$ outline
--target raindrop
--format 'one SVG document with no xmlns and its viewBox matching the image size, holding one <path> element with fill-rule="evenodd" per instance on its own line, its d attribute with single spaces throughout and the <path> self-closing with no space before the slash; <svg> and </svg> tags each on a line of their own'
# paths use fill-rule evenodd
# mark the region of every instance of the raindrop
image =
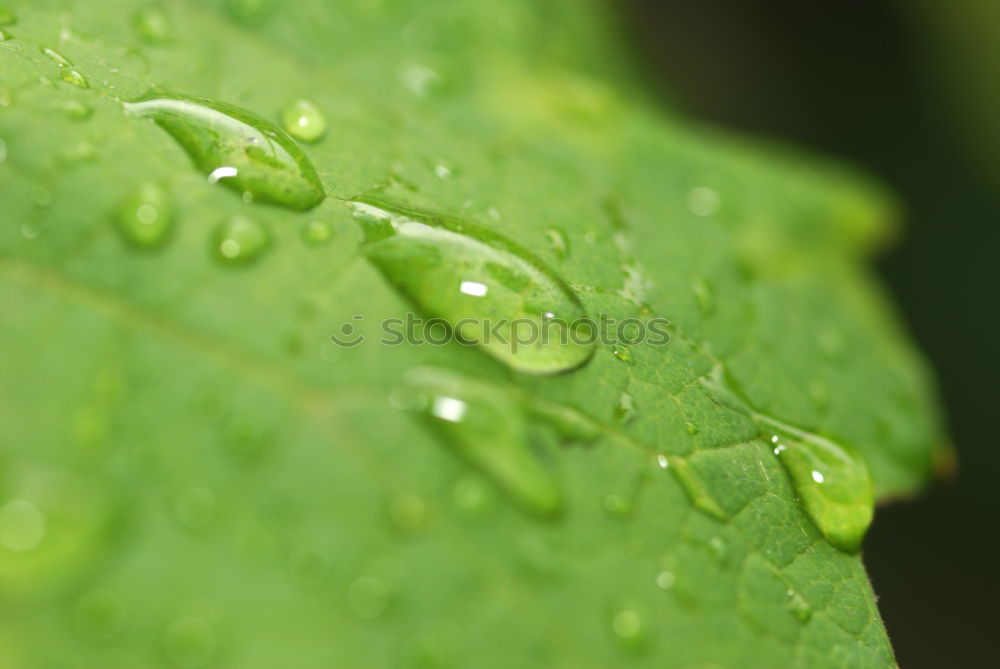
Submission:
<svg viewBox="0 0 1000 669">
<path fill-rule="evenodd" d="M 90 638 L 97 640 L 107 640 L 117 635 L 124 629 L 127 619 L 127 613 L 125 605 L 119 597 L 112 591 L 103 589 L 98 589 L 86 593 L 79 598 L 74 607 L 74 618 L 81 633 Z"/>
<path fill-rule="evenodd" d="M 271 241 L 270 235 L 265 227 L 257 221 L 241 215 L 235 215 L 222 222 L 216 229 L 213 236 L 212 247 L 216 258 L 225 264 L 238 265 L 247 264 L 260 258 L 270 245 Z"/>
<path fill-rule="evenodd" d="M 327 129 L 327 122 L 323 114 L 316 104 L 306 99 L 297 99 L 286 106 L 282 113 L 282 124 L 286 131 L 294 138 L 310 143 L 315 142 L 322 138 Z"/>
<path fill-rule="evenodd" d="M 615 408 L 615 416 L 619 423 L 626 424 L 634 418 L 636 413 L 636 408 L 635 401 L 632 395 L 626 392 L 621 392 Z"/>
<path fill-rule="evenodd" d="M 450 179 L 453 175 L 453 170 L 447 166 L 443 164 L 437 164 L 434 168 L 434 172 L 437 177 L 442 180 L 446 180 Z"/>
<path fill-rule="evenodd" d="M 389 594 L 388 590 L 381 580 L 371 576 L 362 576 L 352 582 L 348 589 L 347 598 L 349 607 L 356 616 L 362 619 L 374 619 L 382 615 L 388 606 Z"/>
<path fill-rule="evenodd" d="M 686 432 L 690 435 L 696 435 L 699 431 L 698 427 L 693 422 L 687 421 L 685 425 Z"/>
<path fill-rule="evenodd" d="M 519 372 L 545 374 L 566 371 L 583 365 L 593 354 L 592 334 L 581 335 L 585 312 L 576 294 L 557 276 L 524 248 L 488 229 L 471 222 L 403 206 L 389 205 L 372 200 L 373 204 L 354 202 L 355 209 L 364 221 L 369 241 L 365 248 L 367 256 L 399 290 L 433 316 L 447 319 L 459 340 L 475 345 Z"/>
<path fill-rule="evenodd" d="M 658 587 L 664 590 L 669 590 L 673 588 L 676 582 L 675 574 L 665 570 L 658 573 L 655 580 L 657 587 Z"/>
<path fill-rule="evenodd" d="M 67 118 L 76 121 L 81 121 L 89 119 L 93 113 L 93 109 L 89 106 L 77 100 L 70 99 L 59 103 L 54 108 Z"/>
<path fill-rule="evenodd" d="M 115 220 L 116 228 L 122 240 L 130 246 L 139 250 L 154 250 L 163 247 L 172 235 L 174 220 L 171 203 L 165 190 L 156 183 L 147 182 L 139 185 L 120 203 Z"/>
<path fill-rule="evenodd" d="M 707 282 L 703 279 L 698 279 L 692 285 L 692 290 L 696 299 L 699 309 L 703 315 L 710 315 L 714 310 L 714 301 L 711 288 Z"/>
<path fill-rule="evenodd" d="M 554 253 L 558 259 L 563 260 L 569 256 L 570 252 L 569 242 L 566 235 L 561 231 L 555 228 L 550 228 L 545 231 L 545 235 Z"/>
<path fill-rule="evenodd" d="M 850 448 L 826 438 L 788 425 L 767 416 L 755 414 L 757 421 L 770 432 L 778 432 L 772 440 L 774 452 L 787 471 L 802 507 L 831 544 L 847 552 L 856 552 L 873 517 L 874 493 L 872 480 L 865 462 Z"/>
<path fill-rule="evenodd" d="M 641 640 L 643 632 L 643 622 L 641 617 L 636 611 L 629 609 L 625 609 L 616 613 L 612 619 L 611 628 L 614 635 L 621 643 L 628 645 L 633 645 Z"/>
<path fill-rule="evenodd" d="M 619 344 L 614 346 L 611 351 L 615 358 L 621 361 L 629 364 L 633 364 L 633 357 L 631 351 L 628 347 Z"/>
<path fill-rule="evenodd" d="M 217 644 L 215 634 L 209 623 L 202 619 L 193 617 L 183 617 L 173 622 L 167 629 L 163 637 L 163 647 L 169 659 L 180 667 L 193 668 L 204 666 L 210 661 L 215 652 Z"/>
<path fill-rule="evenodd" d="M 146 99 L 123 105 L 127 114 L 134 117 L 150 118 L 175 139 L 189 155 L 197 168 L 207 175 L 211 183 L 220 183 L 253 201 L 266 202 L 297 210 L 307 210 L 317 205 L 324 197 L 323 187 L 313 165 L 302 151 L 286 133 L 269 122 L 244 109 L 214 100 L 176 95 L 151 96 Z"/>
<path fill-rule="evenodd" d="M 417 400 L 409 403 L 443 439 L 454 452 L 475 466 L 492 479 L 523 507 L 537 514 L 549 515 L 559 512 L 562 504 L 561 492 L 552 474 L 531 449 L 525 438 L 526 427 L 524 414 L 517 402 L 508 392 L 483 382 L 459 376 L 443 370 L 420 368 L 411 371 L 406 378 L 407 388 Z"/>
<path fill-rule="evenodd" d="M 789 598 L 788 607 L 799 621 L 803 623 L 807 622 L 811 619 L 812 613 L 812 606 L 806 601 L 802 595 L 794 590 L 790 589 L 786 592 Z"/>
<path fill-rule="evenodd" d="M 320 246 L 325 244 L 331 240 L 333 236 L 333 227 L 328 221 L 318 220 L 311 220 L 304 224 L 301 229 L 301 238 L 308 246 Z"/>
<path fill-rule="evenodd" d="M 610 515 L 614 517 L 621 517 L 626 516 L 631 512 L 632 506 L 630 502 L 617 494 L 609 494 L 604 497 L 602 504 L 605 511 Z"/>
</svg>

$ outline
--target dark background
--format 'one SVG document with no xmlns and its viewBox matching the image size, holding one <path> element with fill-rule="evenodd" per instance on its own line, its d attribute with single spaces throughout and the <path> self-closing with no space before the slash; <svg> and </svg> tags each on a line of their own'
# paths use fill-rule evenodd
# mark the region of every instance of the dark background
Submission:
<svg viewBox="0 0 1000 669">
<path fill-rule="evenodd" d="M 662 93 L 665 102 L 691 116 L 764 137 L 787 141 L 852 163 L 883 180 L 903 201 L 905 228 L 901 240 L 876 261 L 908 327 L 936 371 L 952 438 L 958 448 L 959 471 L 952 479 L 935 482 L 923 497 L 881 507 L 864 546 L 864 557 L 902 669 L 996 666 L 1000 595 L 994 571 L 999 570 L 997 489 L 1000 463 L 996 438 L 999 323 L 995 295 L 1000 283 L 1000 191 L 960 140 L 961 124 L 941 103 L 943 93 L 927 74 L 926 37 L 904 13 L 905 1 L 855 0 L 796 2 L 772 0 L 625 0 L 626 38 L 631 41 L 651 86 Z"/>
</svg>

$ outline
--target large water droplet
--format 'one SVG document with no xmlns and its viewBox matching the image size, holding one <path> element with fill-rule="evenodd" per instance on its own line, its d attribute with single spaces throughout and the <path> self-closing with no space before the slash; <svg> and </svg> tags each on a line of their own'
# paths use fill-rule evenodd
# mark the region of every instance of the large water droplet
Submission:
<svg viewBox="0 0 1000 669">
<path fill-rule="evenodd" d="M 89 83 L 83 75 L 72 67 L 72 63 L 62 55 L 51 48 L 43 47 L 40 51 L 58 65 L 62 80 L 75 86 L 82 88 L 89 88 Z"/>
<path fill-rule="evenodd" d="M 325 134 L 327 127 L 326 119 L 317 105 L 307 99 L 298 99 L 286 106 L 282 113 L 282 123 L 286 131 L 295 138 L 308 142 L 316 142 Z"/>
<path fill-rule="evenodd" d="M 270 236 L 266 228 L 257 221 L 240 215 L 235 215 L 222 222 L 214 232 L 212 246 L 215 256 L 223 263 L 235 265 L 247 264 L 259 258 L 270 245 Z"/>
<path fill-rule="evenodd" d="M 848 447 L 818 435 L 788 425 L 767 416 L 755 413 L 755 419 L 766 430 L 773 433 L 773 449 L 788 473 L 803 508 L 830 543 L 845 551 L 853 552 L 858 549 L 873 516 L 874 491 L 870 473 L 864 461 Z"/>
<path fill-rule="evenodd" d="M 324 197 L 323 187 L 312 163 L 291 138 L 276 126 L 247 110 L 218 101 L 170 94 L 124 104 L 126 113 L 132 116 L 152 119 L 183 147 L 198 168 L 206 174 L 212 183 L 220 183 L 242 194 L 248 200 L 267 202 L 297 210 L 305 210 L 316 206 Z"/>
<path fill-rule="evenodd" d="M 134 190 L 120 203 L 115 221 L 117 229 L 123 241 L 135 248 L 142 250 L 150 250 L 161 248 L 170 238 L 173 228 L 174 219 L 168 195 L 164 189 L 157 184 L 148 182 L 140 185 Z"/>
<path fill-rule="evenodd" d="M 561 492 L 551 472 L 542 463 L 526 442 L 526 425 L 522 409 L 510 394 L 489 384 L 438 369 L 420 368 L 407 374 L 406 389 L 412 396 L 410 406 L 419 411 L 452 449 L 491 478 L 523 507 L 535 513 L 546 515 L 557 513 L 562 507 Z"/>
<path fill-rule="evenodd" d="M 477 344 L 484 351 L 518 371 L 539 374 L 554 373 L 573 369 L 585 363 L 593 353 L 593 332 L 578 298 L 564 282 L 531 253 L 487 228 L 471 222 L 367 198 L 354 204 L 359 215 L 369 220 L 366 231 L 371 241 L 365 246 L 366 254 L 397 288 L 433 316 L 446 319 L 463 341 Z"/>
<path fill-rule="evenodd" d="M 184 617 L 173 622 L 167 629 L 163 638 L 164 650 L 171 661 L 184 668 L 194 668 L 204 666 L 210 661 L 216 650 L 216 638 L 213 630 L 209 623 L 202 619 L 193 617 Z"/>
</svg>

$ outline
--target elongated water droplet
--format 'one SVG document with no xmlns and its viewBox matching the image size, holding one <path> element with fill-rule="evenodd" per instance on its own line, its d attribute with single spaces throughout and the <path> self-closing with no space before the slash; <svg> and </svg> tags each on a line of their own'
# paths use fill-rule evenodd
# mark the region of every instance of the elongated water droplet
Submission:
<svg viewBox="0 0 1000 669">
<path fill-rule="evenodd" d="M 144 41 L 154 44 L 165 44 L 171 42 L 173 35 L 173 30 L 168 16 L 161 6 L 154 4 L 141 8 L 135 15 L 134 25 L 138 34 Z"/>
<path fill-rule="evenodd" d="M 204 666 L 210 661 L 215 652 L 217 643 L 214 631 L 209 623 L 200 618 L 190 617 L 184 617 L 173 622 L 167 629 L 163 638 L 164 649 L 169 659 L 176 664 L 185 668 L 194 668 Z"/>
<path fill-rule="evenodd" d="M 89 83 L 83 75 L 72 67 L 72 63 L 62 55 L 51 48 L 43 47 L 40 51 L 58 65 L 62 80 L 75 86 L 82 88 L 89 88 Z"/>
<path fill-rule="evenodd" d="M 320 109 L 311 101 L 304 99 L 298 99 L 286 106 L 282 113 L 282 123 L 285 129 L 291 136 L 306 142 L 316 142 L 325 134 L 327 127 L 326 119 Z"/>
<path fill-rule="evenodd" d="M 531 449 L 526 440 L 526 427 L 524 413 L 514 397 L 507 392 L 486 383 L 437 369 L 419 368 L 407 374 L 405 390 L 412 395 L 408 405 L 418 411 L 454 451 L 491 478 L 525 509 L 543 515 L 558 513 L 562 505 L 561 492 L 552 474 Z"/>
<path fill-rule="evenodd" d="M 695 296 L 699 308 L 702 314 L 707 315 L 711 314 L 714 310 L 714 301 L 711 288 L 707 282 L 703 279 L 697 279 L 692 285 L 692 290 Z"/>
<path fill-rule="evenodd" d="M 864 461 L 850 448 L 818 435 L 788 425 L 767 416 L 755 414 L 755 418 L 764 429 L 773 433 L 774 451 L 788 473 L 803 508 L 830 543 L 845 551 L 856 552 L 873 517 L 874 491 L 870 473 Z"/>
<path fill-rule="evenodd" d="M 618 344 L 612 348 L 612 354 L 619 360 L 626 363 L 631 364 L 633 363 L 632 351 L 626 346 Z"/>
<path fill-rule="evenodd" d="M 248 200 L 266 202 L 297 210 L 307 210 L 317 205 L 324 197 L 323 187 L 311 162 L 291 138 L 275 125 L 242 108 L 212 100 L 169 94 L 123 105 L 127 114 L 135 117 L 150 118 L 173 137 L 186 151 L 198 169 L 204 172 L 212 183 L 220 183 L 238 192 Z"/>
<path fill-rule="evenodd" d="M 787 593 L 789 598 L 788 607 L 799 621 L 803 623 L 807 622 L 811 619 L 812 613 L 812 607 L 808 601 L 799 593 L 795 590 L 789 589 Z"/>
<path fill-rule="evenodd" d="M 402 206 L 368 199 L 353 204 L 361 216 L 368 217 L 366 254 L 396 287 L 431 315 L 448 321 L 463 341 L 478 344 L 481 349 L 519 372 L 542 374 L 571 370 L 585 363 L 593 354 L 592 324 L 586 320 L 581 303 L 568 286 L 528 251 L 490 230 L 470 222 Z"/>
<path fill-rule="evenodd" d="M 132 247 L 141 250 L 152 250 L 160 248 L 168 241 L 173 230 L 174 218 L 169 197 L 164 189 L 157 184 L 148 182 L 140 185 L 121 202 L 115 219 L 116 227 L 122 239 Z"/>
<path fill-rule="evenodd" d="M 218 226 L 214 234 L 212 247 L 215 255 L 220 261 L 227 264 L 238 265 L 247 264 L 258 259 L 270 245 L 270 236 L 266 228 L 257 221 L 240 215 L 235 215 L 226 220 Z"/>
<path fill-rule="evenodd" d="M 626 392 L 622 392 L 619 396 L 618 402 L 615 408 L 615 416 L 620 423 L 625 424 L 629 422 L 634 418 L 636 411 L 635 401 L 632 395 Z"/>
<path fill-rule="evenodd" d="M 569 255 L 570 251 L 568 239 L 562 231 L 554 228 L 549 228 L 545 233 L 547 239 L 555 255 L 560 259 L 566 259 Z"/>
<path fill-rule="evenodd" d="M 0 5 L 0 26 L 13 25 L 17 20 L 16 15 L 7 8 Z"/>
</svg>

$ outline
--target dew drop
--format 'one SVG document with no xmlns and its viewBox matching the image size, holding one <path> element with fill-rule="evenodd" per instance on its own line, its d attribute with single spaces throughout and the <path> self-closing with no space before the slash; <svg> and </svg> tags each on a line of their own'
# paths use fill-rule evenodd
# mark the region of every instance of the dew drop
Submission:
<svg viewBox="0 0 1000 669">
<path fill-rule="evenodd" d="M 669 590 L 673 588 L 676 582 L 675 574 L 665 570 L 658 573 L 655 580 L 657 587 L 658 587 L 664 590 Z"/>
<path fill-rule="evenodd" d="M 658 454 L 656 457 L 656 462 L 657 466 L 661 469 L 667 469 L 670 463 L 668 457 L 664 454 Z"/>
<path fill-rule="evenodd" d="M 207 175 L 211 183 L 219 183 L 254 201 L 266 202 L 296 210 L 310 210 L 324 198 L 323 186 L 310 160 L 286 133 L 271 123 L 244 109 L 214 100 L 176 95 L 149 98 L 124 105 L 126 115 L 151 119 L 177 141 L 188 154 L 197 168 Z"/>
<path fill-rule="evenodd" d="M 243 265 L 248 264 L 260 258 L 270 245 L 271 241 L 270 235 L 265 227 L 257 221 L 241 215 L 235 215 L 222 222 L 216 229 L 213 236 L 212 247 L 216 258 L 223 263 L 233 265 Z"/>
<path fill-rule="evenodd" d="M 198 528 L 203 527 L 211 523 L 215 516 L 217 504 L 214 494 L 208 489 L 197 487 L 182 491 L 175 501 L 174 509 L 176 517 L 181 524 L 191 528 Z"/>
<path fill-rule="evenodd" d="M 429 368 L 418 368 L 407 374 L 406 389 L 417 399 L 410 404 L 443 439 L 452 450 L 491 478 L 525 509 L 540 515 L 553 515 L 562 508 L 562 495 L 553 475 L 532 450 L 526 440 L 526 418 L 516 400 L 506 391 L 483 382 L 456 375 L 447 371 Z"/>
<path fill-rule="evenodd" d="M 172 235 L 174 224 L 172 207 L 168 194 L 160 185 L 150 182 L 141 184 L 128 194 L 119 205 L 115 222 L 117 231 L 124 242 L 135 249 L 147 251 L 162 248 Z"/>
<path fill-rule="evenodd" d="M 801 594 L 794 590 L 789 589 L 787 593 L 789 598 L 788 606 L 792 613 L 800 622 L 805 623 L 811 619 L 812 613 L 812 606 L 805 600 Z"/>
<path fill-rule="evenodd" d="M 831 544 L 847 552 L 856 552 L 873 517 L 874 494 L 873 485 L 866 463 L 851 448 L 810 432 L 790 426 L 770 417 L 755 414 L 756 420 L 768 431 L 777 433 L 773 450 L 787 472 L 801 504 L 816 526 Z"/>
<path fill-rule="evenodd" d="M 89 84 L 86 78 L 72 67 L 72 63 L 62 55 L 51 48 L 43 47 L 40 51 L 59 66 L 61 80 L 65 82 L 81 88 L 89 88 Z"/>
<path fill-rule="evenodd" d="M 689 421 L 685 423 L 685 428 L 686 432 L 690 435 L 696 435 L 699 431 L 697 425 Z"/>
<path fill-rule="evenodd" d="M 201 618 L 189 617 L 183 617 L 173 622 L 167 629 L 163 637 L 163 647 L 168 658 L 178 666 L 186 668 L 193 668 L 205 666 L 212 658 L 215 653 L 217 644 L 215 634 L 210 624 Z"/>
<path fill-rule="evenodd" d="M 615 408 L 615 416 L 619 423 L 626 424 L 634 418 L 636 413 L 636 408 L 635 401 L 632 395 L 626 392 L 621 392 Z"/>
<path fill-rule="evenodd" d="M 437 164 L 434 168 L 434 172 L 437 177 L 442 180 L 446 180 L 450 179 L 453 175 L 453 170 L 446 165 L 442 164 Z"/>
<path fill-rule="evenodd" d="M 612 619 L 611 628 L 614 635 L 619 641 L 626 645 L 633 645 L 641 641 L 643 633 L 643 622 L 641 617 L 636 611 L 629 609 L 625 609 L 616 613 Z"/>
<path fill-rule="evenodd" d="M 310 143 L 315 142 L 322 138 L 327 129 L 327 122 L 324 115 L 316 104 L 306 99 L 297 99 L 286 106 L 282 112 L 282 125 L 289 135 L 297 139 Z"/>
<path fill-rule="evenodd" d="M 566 259 L 570 253 L 569 243 L 566 235 L 561 231 L 555 228 L 550 228 L 544 233 L 555 256 L 561 260 Z"/>
<path fill-rule="evenodd" d="M 84 636 L 97 640 L 106 640 L 117 636 L 124 628 L 127 621 L 127 611 L 124 603 L 114 592 L 104 589 L 98 589 L 86 593 L 79 598 L 74 607 L 74 617 L 78 628 Z"/>
<path fill-rule="evenodd" d="M 11 33 L 3 28 L 0 28 L 0 42 L 6 42 L 11 40 L 15 37 Z M 8 106 L 6 105 L 0 104 L 0 106 Z"/>
<path fill-rule="evenodd" d="M 452 489 L 452 499 L 456 507 L 464 513 L 472 514 L 479 513 L 489 504 L 489 493 L 482 481 L 472 478 L 463 478 L 456 482 Z"/>
<path fill-rule="evenodd" d="M 610 515 L 614 517 L 622 517 L 627 516 L 631 512 L 632 506 L 629 501 L 617 494 L 609 494 L 604 497 L 602 504 L 605 511 Z"/>
<path fill-rule="evenodd" d="M 14 499 L 0 507 L 0 544 L 11 551 L 17 552 L 30 551 L 39 545 L 45 536 L 46 528 L 46 520 L 44 515 L 35 504 L 27 500 L 21 499 Z"/>
<path fill-rule="evenodd" d="M 325 244 L 331 240 L 333 236 L 333 227 L 328 221 L 318 220 L 311 220 L 304 224 L 301 230 L 301 238 L 308 246 L 320 246 Z"/>
<path fill-rule="evenodd" d="M 347 596 L 348 605 L 353 614 L 362 619 L 368 620 L 377 618 L 383 614 L 387 608 L 389 599 L 389 594 L 388 590 L 382 581 L 372 576 L 362 576 L 353 581 L 349 586 Z"/>
<path fill-rule="evenodd" d="M 136 13 L 134 19 L 134 26 L 139 36 L 145 41 L 152 44 L 167 44 L 173 39 L 173 30 L 168 16 L 161 6 L 153 4 L 139 9 Z"/>
<path fill-rule="evenodd" d="M 547 374 L 571 370 L 585 363 L 594 354 L 591 334 L 582 335 L 581 328 L 590 326 L 580 301 L 570 288 L 537 258 L 513 242 L 478 224 L 404 206 L 390 205 L 374 199 L 370 202 L 354 202 L 355 210 L 366 219 L 366 255 L 400 291 L 433 316 L 448 320 L 462 341 L 476 344 L 485 352 L 519 372 Z"/>
<path fill-rule="evenodd" d="M 630 349 L 623 345 L 615 345 L 612 349 L 612 355 L 619 360 L 628 364 L 633 364 L 633 357 Z"/>
</svg>

